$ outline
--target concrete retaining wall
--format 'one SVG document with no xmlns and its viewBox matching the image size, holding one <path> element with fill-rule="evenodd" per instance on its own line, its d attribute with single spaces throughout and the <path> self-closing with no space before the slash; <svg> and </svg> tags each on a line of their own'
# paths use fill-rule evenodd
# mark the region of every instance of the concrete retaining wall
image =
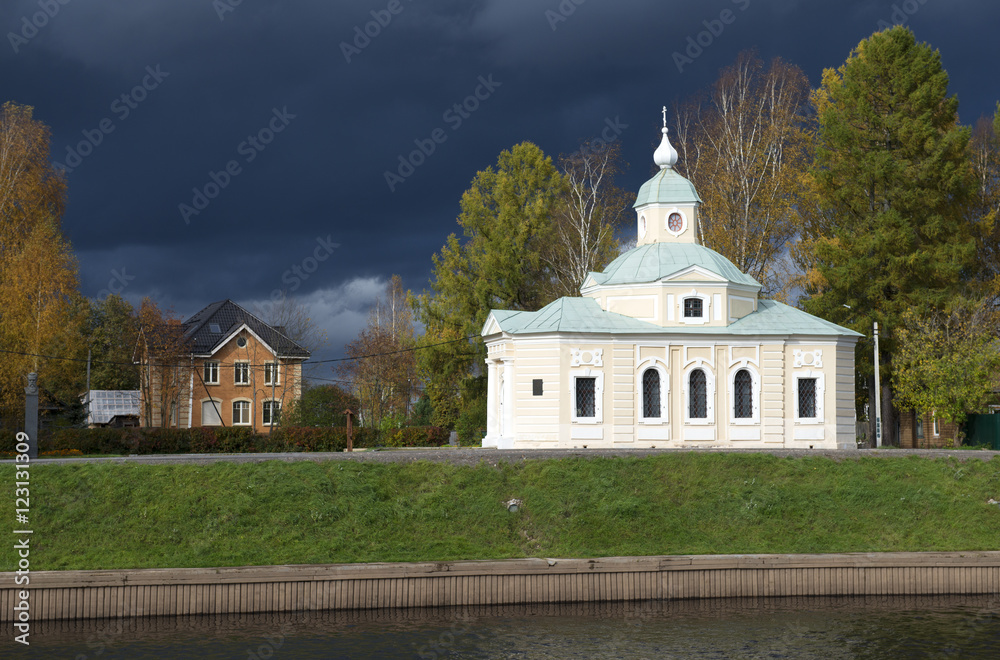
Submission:
<svg viewBox="0 0 1000 660">
<path fill-rule="evenodd" d="M 966 552 L 962 553 L 907 553 L 627 557 L 592 559 L 533 559 L 381 564 L 275 566 L 231 568 L 32 572 L 28 586 L 15 586 L 13 573 L 0 573 L 0 621 L 12 622 L 19 591 L 28 588 L 31 620 L 276 612 L 315 610 L 620 601 L 632 600 L 752 597 L 874 595 L 1000 594 L 1000 552 Z"/>
</svg>

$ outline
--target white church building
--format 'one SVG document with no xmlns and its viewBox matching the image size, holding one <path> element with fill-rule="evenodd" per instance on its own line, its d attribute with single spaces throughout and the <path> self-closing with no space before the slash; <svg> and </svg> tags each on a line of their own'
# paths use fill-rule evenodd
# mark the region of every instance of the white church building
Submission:
<svg viewBox="0 0 1000 660">
<path fill-rule="evenodd" d="M 678 159 L 664 129 L 654 160 L 661 170 L 641 186 L 634 207 L 637 214 L 638 246 L 617 258 L 602 273 L 590 272 L 581 289 L 581 297 L 564 297 L 535 312 L 492 310 L 482 330 L 488 353 L 488 420 L 484 448 L 626 448 L 630 447 L 855 448 L 855 344 L 862 335 L 784 304 L 759 297 L 761 285 L 721 255 L 699 244 L 697 227 L 700 199 L 693 185 L 673 169 Z"/>
</svg>

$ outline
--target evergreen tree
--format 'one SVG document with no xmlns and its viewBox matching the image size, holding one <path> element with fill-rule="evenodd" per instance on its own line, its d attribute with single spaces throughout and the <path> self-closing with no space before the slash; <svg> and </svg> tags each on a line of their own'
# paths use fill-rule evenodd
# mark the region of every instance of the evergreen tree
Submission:
<svg viewBox="0 0 1000 660">
<path fill-rule="evenodd" d="M 891 442 L 894 426 L 890 378 L 895 341 L 894 330 L 900 327 L 905 310 L 946 309 L 972 268 L 976 247 L 964 213 L 972 175 L 966 152 L 970 132 L 957 122 L 958 99 L 947 94 L 948 78 L 938 52 L 917 41 L 909 28 L 897 26 L 863 40 L 840 69 L 824 71 L 821 87 L 812 94 L 818 121 L 815 161 L 809 176 L 817 213 L 805 226 L 803 255 L 809 269 L 805 310 L 869 335 L 876 320 L 880 327 L 884 417 Z M 870 409 L 874 410 L 874 373 L 871 341 L 858 343 L 857 368 L 868 383 Z"/>
<path fill-rule="evenodd" d="M 501 153 L 496 166 L 479 172 L 462 198 L 458 222 L 464 232 L 465 242 L 452 233 L 439 254 L 434 256 L 432 291 L 416 300 L 421 320 L 425 327 L 422 348 L 418 353 L 420 371 L 432 404 L 435 425 L 452 427 L 464 407 L 485 396 L 485 377 L 481 373 L 485 350 L 479 334 L 491 309 L 536 310 L 551 301 L 550 273 L 542 259 L 551 240 L 553 215 L 565 190 L 565 180 L 547 156 L 535 145 L 527 141 Z"/>
<path fill-rule="evenodd" d="M 140 385 L 139 368 L 134 362 L 137 354 L 138 324 L 136 313 L 131 304 L 117 294 L 113 294 L 100 301 L 93 301 L 90 305 L 90 345 L 92 357 L 91 380 L 91 390 L 138 390 Z"/>
</svg>

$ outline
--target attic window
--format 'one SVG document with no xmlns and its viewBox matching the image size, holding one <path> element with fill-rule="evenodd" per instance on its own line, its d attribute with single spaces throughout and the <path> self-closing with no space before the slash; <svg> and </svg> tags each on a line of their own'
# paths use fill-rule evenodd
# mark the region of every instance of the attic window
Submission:
<svg viewBox="0 0 1000 660">
<path fill-rule="evenodd" d="M 692 298 L 694 297 L 684 299 L 684 318 L 702 318 L 703 314 L 703 301 L 699 298 Z"/>
<path fill-rule="evenodd" d="M 218 323 L 212 323 L 208 325 L 211 333 L 221 334 L 221 329 Z"/>
</svg>

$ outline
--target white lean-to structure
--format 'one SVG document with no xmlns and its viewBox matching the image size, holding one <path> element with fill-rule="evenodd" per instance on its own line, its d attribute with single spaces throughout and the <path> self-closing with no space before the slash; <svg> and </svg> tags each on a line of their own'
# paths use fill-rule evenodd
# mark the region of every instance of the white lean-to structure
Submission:
<svg viewBox="0 0 1000 660">
<path fill-rule="evenodd" d="M 854 346 L 861 335 L 781 303 L 759 298 L 760 284 L 721 255 L 698 243 L 699 198 L 694 186 L 672 168 L 678 159 L 663 127 L 663 138 L 653 158 L 661 170 L 641 186 L 634 206 L 637 214 L 637 247 L 615 259 L 602 273 L 590 273 L 581 287 L 582 298 L 561 298 L 536 312 L 492 310 L 482 331 L 488 350 L 488 421 L 483 446 L 505 448 L 732 446 L 736 447 L 843 448 L 855 446 Z"/>
</svg>

